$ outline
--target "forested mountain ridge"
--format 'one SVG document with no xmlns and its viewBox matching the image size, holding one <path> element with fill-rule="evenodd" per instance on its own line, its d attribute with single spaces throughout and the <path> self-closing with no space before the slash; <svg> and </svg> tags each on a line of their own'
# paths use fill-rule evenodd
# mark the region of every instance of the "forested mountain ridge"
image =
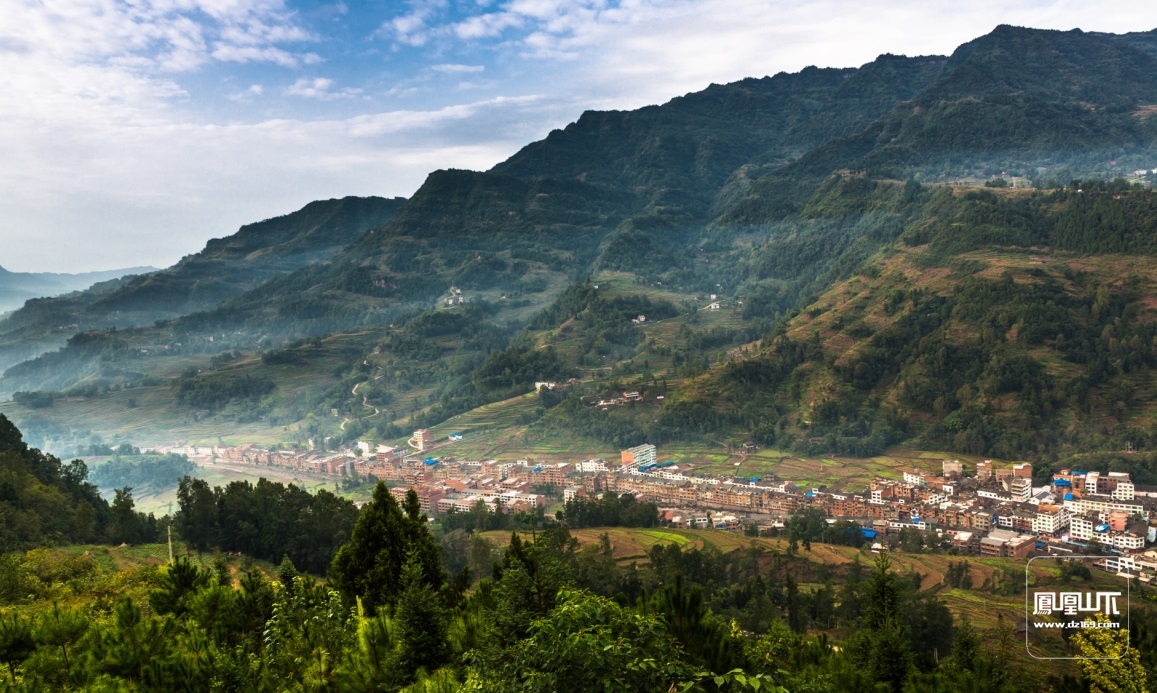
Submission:
<svg viewBox="0 0 1157 693">
<path fill-rule="evenodd" d="M 721 215 L 720 222 L 735 224 L 757 223 L 797 208 L 815 184 L 837 169 L 864 171 L 876 177 L 916 177 L 923 181 L 945 181 L 996 174 L 1021 177 L 1044 183 L 1088 176 L 1109 177 L 1152 166 L 1157 159 L 1157 120 L 1136 109 L 1157 101 L 1157 38 L 1152 32 L 1122 36 L 1074 31 L 1064 32 L 1001 26 L 989 34 L 962 45 L 943 64 L 940 75 L 909 100 L 899 104 L 858 133 L 837 138 L 804 154 L 795 162 L 756 181 L 746 199 Z"/>
<path fill-rule="evenodd" d="M 595 185 L 635 191 L 642 197 L 641 207 L 652 211 L 676 209 L 694 216 L 704 215 L 720 187 L 744 165 L 758 170 L 778 166 L 835 137 L 852 134 L 887 112 L 897 103 L 909 99 L 938 75 L 945 58 L 885 55 L 859 68 L 806 68 L 800 72 L 710 86 L 703 91 L 676 98 L 666 104 L 629 111 L 588 111 L 567 127 L 523 148 L 491 171 L 526 178 L 576 179 Z"/>
</svg>

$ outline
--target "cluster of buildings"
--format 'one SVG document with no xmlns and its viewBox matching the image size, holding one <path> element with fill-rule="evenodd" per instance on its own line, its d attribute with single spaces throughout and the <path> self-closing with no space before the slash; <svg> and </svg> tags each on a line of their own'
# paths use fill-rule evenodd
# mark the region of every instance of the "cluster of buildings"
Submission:
<svg viewBox="0 0 1157 693">
<path fill-rule="evenodd" d="M 167 446 L 155 450 L 230 463 L 279 466 L 326 474 L 353 474 L 386 480 L 400 499 L 413 487 L 424 510 L 433 513 L 472 510 L 480 500 L 490 509 L 529 510 L 545 505 L 549 494 L 567 499 L 612 491 L 657 504 L 672 525 L 737 529 L 750 525 L 770 527 L 803 508 L 818 508 L 833 521 L 841 519 L 859 522 L 870 541 L 909 528 L 935 535 L 936 543 L 948 541 L 961 552 L 997 556 L 1026 556 L 1034 552 L 1052 551 L 1077 553 L 1098 549 L 1124 557 L 1138 554 L 1157 540 L 1157 491 L 1135 485 L 1127 473 L 1062 469 L 1044 486 L 1033 486 L 1033 466 L 1026 462 L 995 470 L 992 460 L 978 462 L 969 476 L 959 460 L 943 460 L 939 474 L 906 470 L 900 479 L 877 478 L 859 492 L 798 488 L 789 481 L 696 474 L 672 461 L 660 461 L 654 445 L 642 445 L 623 450 L 617 462 L 600 459 L 545 463 L 489 460 L 473 461 L 417 455 L 433 443 L 429 431 L 418 430 L 405 448 L 359 442 L 359 455 L 348 452 L 333 454 L 260 449 L 255 446 Z M 1129 562 L 1124 570 L 1140 570 Z"/>
</svg>

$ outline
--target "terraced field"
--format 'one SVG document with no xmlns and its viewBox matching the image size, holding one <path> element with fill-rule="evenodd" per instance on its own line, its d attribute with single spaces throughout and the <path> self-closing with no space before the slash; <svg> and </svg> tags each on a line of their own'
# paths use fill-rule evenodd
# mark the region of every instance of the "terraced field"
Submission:
<svg viewBox="0 0 1157 693">
<path fill-rule="evenodd" d="M 464 433 L 509 428 L 516 425 L 520 416 L 532 413 L 539 399 L 535 393 L 528 394 L 489 404 L 453 417 L 430 429 L 436 440 L 445 439 L 450 433 Z"/>
</svg>

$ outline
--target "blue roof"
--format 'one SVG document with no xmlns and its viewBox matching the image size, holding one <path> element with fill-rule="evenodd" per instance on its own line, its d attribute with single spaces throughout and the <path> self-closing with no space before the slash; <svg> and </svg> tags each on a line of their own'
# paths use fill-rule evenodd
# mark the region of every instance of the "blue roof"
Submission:
<svg viewBox="0 0 1157 693">
<path fill-rule="evenodd" d="M 1079 470 L 1074 469 L 1070 471 L 1072 475 L 1085 475 L 1088 473 L 1087 472 Z"/>
<path fill-rule="evenodd" d="M 1055 479 L 1054 482 L 1054 486 L 1066 486 L 1071 487 L 1071 482 L 1067 480 L 1063 479 Z"/>
<path fill-rule="evenodd" d="M 1066 500 L 1073 500 L 1074 498 L 1073 494 L 1071 493 L 1065 493 L 1063 499 Z"/>
<path fill-rule="evenodd" d="M 755 483 L 761 481 L 761 478 L 757 477 L 752 477 L 754 478 L 750 478 L 750 482 Z"/>
<path fill-rule="evenodd" d="M 1095 531 L 1100 532 L 1107 532 L 1109 529 L 1108 525 L 1102 524 L 1095 526 Z"/>
<path fill-rule="evenodd" d="M 538 472 L 542 470 L 542 466 L 541 465 L 534 467 L 532 470 L 532 472 Z"/>
<path fill-rule="evenodd" d="M 864 536 L 868 539 L 874 539 L 877 535 L 877 531 L 873 529 L 862 528 L 861 531 Z"/>
<path fill-rule="evenodd" d="M 806 495 L 807 498 L 812 498 L 815 496 L 814 492 L 810 492 L 810 490 Z"/>
<path fill-rule="evenodd" d="M 913 516 L 910 520 L 914 523 L 918 523 L 920 522 L 920 518 L 917 516 Z"/>
</svg>

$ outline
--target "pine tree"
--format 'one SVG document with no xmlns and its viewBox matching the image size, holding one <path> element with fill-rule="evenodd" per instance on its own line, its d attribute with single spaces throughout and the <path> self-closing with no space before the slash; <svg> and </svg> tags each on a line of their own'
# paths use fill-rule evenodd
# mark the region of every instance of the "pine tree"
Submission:
<svg viewBox="0 0 1157 693">
<path fill-rule="evenodd" d="M 412 489 L 408 495 L 405 514 L 383 482 L 379 482 L 373 494 L 373 500 L 362 509 L 349 541 L 335 555 L 329 571 L 329 581 L 349 602 L 360 596 L 367 611 L 373 614 L 380 606 L 393 606 L 402 590 L 402 567 L 411 551 L 415 551 L 422 569 L 422 580 L 436 590 L 444 581 L 440 553 L 418 508 L 418 500 Z"/>
<path fill-rule="evenodd" d="M 400 642 L 399 667 L 406 680 L 412 680 L 419 670 L 433 672 L 448 660 L 449 649 L 446 630 L 446 622 L 437 595 L 423 579 L 421 558 L 417 551 L 412 549 L 401 572 L 402 591 L 399 597 L 394 617 Z"/>
<path fill-rule="evenodd" d="M 0 617 L 0 662 L 7 666 L 13 683 L 16 681 L 16 667 L 31 655 L 37 646 L 33 634 L 31 622 L 17 614 L 5 617 Z"/>
</svg>

